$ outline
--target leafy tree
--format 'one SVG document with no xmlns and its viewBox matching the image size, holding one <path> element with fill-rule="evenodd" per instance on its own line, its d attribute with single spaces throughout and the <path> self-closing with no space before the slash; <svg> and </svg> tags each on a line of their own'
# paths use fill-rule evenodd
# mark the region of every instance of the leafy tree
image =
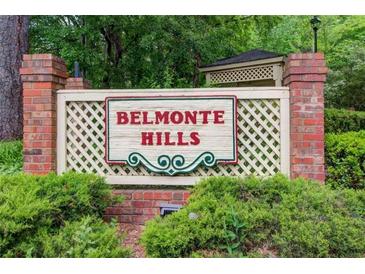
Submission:
<svg viewBox="0 0 365 274">
<path fill-rule="evenodd" d="M 365 70 L 365 16 L 321 16 L 321 23 L 319 31 L 318 45 L 319 51 L 325 52 L 327 64 L 330 70 L 325 91 L 326 104 L 328 107 L 347 108 L 352 108 L 358 110 L 365 110 L 365 78 L 363 77 Z M 310 23 L 310 16 L 283 16 L 281 22 L 275 26 L 269 34 L 266 41 L 267 49 L 286 54 L 292 52 L 302 52 L 311 51 L 312 47 L 313 35 Z"/>
<path fill-rule="evenodd" d="M 94 87 L 109 88 L 150 88 L 185 87 L 198 86 L 203 82 L 198 70 L 199 66 L 250 48 L 254 45 L 253 41 L 259 37 L 261 32 L 266 37 L 269 28 L 263 26 L 271 26 L 280 18 L 272 17 L 248 16 L 36 16 L 32 18 L 31 31 L 31 52 L 49 52 L 59 55 L 65 59 L 71 71 L 73 62 L 78 60 L 87 78 L 92 80 Z M 258 31 L 255 26 L 262 26 Z"/>
<path fill-rule="evenodd" d="M 356 110 L 365 110 L 365 80 L 364 76 L 365 70 L 365 16 L 348 16 L 346 17 L 340 16 L 334 18 L 329 23 L 329 27 L 332 31 L 328 31 L 328 35 L 325 46 L 328 52 L 327 59 L 330 71 L 325 92 L 326 102 L 328 106 L 340 108 L 352 108 Z"/>
<path fill-rule="evenodd" d="M 31 52 L 48 52 L 56 54 L 65 59 L 71 72 L 75 61 L 79 62 L 86 77 L 91 80 L 95 88 L 158 88 L 181 87 L 197 87 L 204 84 L 204 78 L 197 70 L 201 65 L 254 48 L 260 48 L 286 54 L 293 52 L 311 52 L 313 44 L 313 33 L 310 23 L 311 16 L 34 16 L 31 21 Z M 364 72 L 365 66 L 365 16 L 321 16 L 321 25 L 319 31 L 319 50 L 324 52 L 330 70 L 325 92 L 327 106 L 365 110 L 364 88 L 365 84 Z"/>
</svg>

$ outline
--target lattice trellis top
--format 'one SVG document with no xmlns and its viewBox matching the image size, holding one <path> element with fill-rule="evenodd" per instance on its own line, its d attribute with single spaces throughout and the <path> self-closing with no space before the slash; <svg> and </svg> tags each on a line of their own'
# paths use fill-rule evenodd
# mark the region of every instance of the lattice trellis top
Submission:
<svg viewBox="0 0 365 274">
<path fill-rule="evenodd" d="M 289 169 L 288 134 L 288 90 L 284 88 L 273 88 L 269 89 L 256 88 L 252 89 L 242 88 L 220 89 L 200 89 L 174 90 L 172 94 L 178 95 L 187 94 L 229 94 L 237 96 L 238 100 L 237 115 L 237 122 L 238 164 L 224 164 L 211 167 L 202 166 L 188 174 L 171 177 L 149 171 L 143 166 L 133 167 L 126 165 L 116 165 L 106 163 L 104 146 L 105 140 L 105 120 L 104 98 L 111 95 L 111 91 L 82 90 L 74 91 L 63 90 L 58 93 L 58 115 L 57 166 L 59 173 L 69 170 L 87 173 L 91 172 L 106 176 L 111 183 L 134 184 L 194 184 L 200 177 L 221 175 L 228 176 L 243 176 L 251 174 L 263 176 L 269 176 L 279 172 L 287 173 Z M 113 95 L 137 94 L 141 96 L 152 93 L 149 91 L 122 91 L 112 90 Z M 156 90 L 152 92 L 161 95 L 170 94 L 171 92 Z"/>
<path fill-rule="evenodd" d="M 259 50 L 252 50 L 254 51 L 245 52 L 233 57 L 223 59 L 209 65 L 200 68 L 200 71 L 206 74 L 206 80 L 208 84 L 229 84 L 250 82 L 252 86 L 255 86 L 255 82 L 271 80 L 272 84 L 268 84 L 271 86 L 282 86 L 283 63 L 283 57 L 275 53 Z"/>
</svg>

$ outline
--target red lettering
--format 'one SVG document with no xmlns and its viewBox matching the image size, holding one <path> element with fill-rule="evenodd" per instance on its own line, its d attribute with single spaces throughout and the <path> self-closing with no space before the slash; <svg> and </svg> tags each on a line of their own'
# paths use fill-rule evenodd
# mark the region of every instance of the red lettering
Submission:
<svg viewBox="0 0 365 274">
<path fill-rule="evenodd" d="M 146 124 L 153 124 L 153 121 L 149 121 L 148 118 L 148 113 L 147 111 L 143 111 L 142 114 L 143 118 L 143 122 L 141 123 Z"/>
<path fill-rule="evenodd" d="M 191 140 L 190 143 L 192 145 L 199 145 L 200 143 L 199 133 L 197 132 L 191 132 L 190 135 Z"/>
<path fill-rule="evenodd" d="M 117 115 L 117 124 L 127 124 L 129 121 L 128 116 L 126 112 L 118 112 L 116 113 Z"/>
<path fill-rule="evenodd" d="M 153 132 L 141 132 L 141 145 L 153 145 Z"/>
<path fill-rule="evenodd" d="M 156 111 L 155 114 L 155 124 L 160 124 L 162 122 L 164 124 L 168 124 L 168 118 L 169 112 L 164 112 Z"/>
<path fill-rule="evenodd" d="M 204 124 L 208 124 L 208 115 L 211 114 L 211 111 L 199 111 L 199 114 L 202 114 L 203 118 L 203 119 L 202 123 Z"/>
<path fill-rule="evenodd" d="M 197 122 L 197 111 L 185 111 L 185 124 L 191 124 L 189 123 L 196 124 Z"/>
<path fill-rule="evenodd" d="M 140 124 L 141 122 L 139 121 L 141 112 L 137 111 L 138 112 L 130 112 L 131 119 L 130 124 Z"/>
<path fill-rule="evenodd" d="M 213 111 L 214 117 L 214 124 L 224 124 L 224 121 L 223 116 L 225 112 L 224 110 L 219 110 L 221 111 Z"/>
<path fill-rule="evenodd" d="M 141 145 L 146 146 L 158 145 L 159 146 L 163 145 L 168 146 L 182 146 L 195 145 L 199 145 L 200 143 L 199 133 L 197 132 L 191 132 L 190 135 L 190 140 L 189 142 L 184 140 L 184 133 L 182 132 L 177 132 L 177 142 L 171 140 L 171 132 L 141 132 Z"/>
<path fill-rule="evenodd" d="M 166 132 L 164 133 L 165 137 L 165 141 L 164 145 L 176 145 L 176 142 L 171 142 L 170 139 L 170 134 L 172 133 L 168 132 Z"/>
<path fill-rule="evenodd" d="M 183 123 L 182 122 L 184 118 L 183 114 L 182 113 L 178 111 L 175 111 L 171 113 L 170 118 L 172 122 L 172 123 L 177 124 Z"/>
<path fill-rule="evenodd" d="M 178 140 L 178 141 L 177 145 L 180 146 L 184 146 L 189 145 L 189 142 L 184 142 L 183 137 L 183 132 L 177 132 Z"/>
<path fill-rule="evenodd" d="M 156 132 L 156 134 L 157 140 L 156 145 L 162 145 L 162 132 Z"/>
<path fill-rule="evenodd" d="M 200 118 L 202 124 L 207 124 L 211 122 L 215 124 L 224 124 L 224 117 L 225 111 L 223 110 L 212 111 L 206 110 L 201 111 L 175 111 L 171 112 L 167 111 L 158 111 L 154 112 L 154 117 L 149 116 L 149 111 L 142 111 L 120 112 L 116 112 L 117 120 L 117 124 L 129 124 L 138 125 L 165 124 L 197 124 L 197 119 Z"/>
</svg>

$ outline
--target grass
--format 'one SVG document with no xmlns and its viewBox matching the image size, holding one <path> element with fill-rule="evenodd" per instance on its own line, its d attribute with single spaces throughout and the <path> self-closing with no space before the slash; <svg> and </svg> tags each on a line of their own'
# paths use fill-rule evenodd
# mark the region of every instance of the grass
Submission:
<svg viewBox="0 0 365 274">
<path fill-rule="evenodd" d="M 0 143 L 0 174 L 12 174 L 17 173 L 22 171 L 23 163 L 23 154 L 22 149 L 23 151 L 22 141 L 3 141 L 1 142 Z"/>
</svg>

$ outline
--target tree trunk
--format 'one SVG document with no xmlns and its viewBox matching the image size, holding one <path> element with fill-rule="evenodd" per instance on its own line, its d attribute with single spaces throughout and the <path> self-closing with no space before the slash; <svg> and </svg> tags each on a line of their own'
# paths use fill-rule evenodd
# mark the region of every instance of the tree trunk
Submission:
<svg viewBox="0 0 365 274">
<path fill-rule="evenodd" d="M 201 57 L 199 53 L 197 51 L 194 56 L 195 62 L 194 66 L 193 79 L 193 86 L 194 88 L 198 88 L 199 86 L 199 77 L 200 73 L 199 68 L 201 65 Z"/>
<path fill-rule="evenodd" d="M 19 69 L 21 65 L 22 55 L 28 51 L 28 38 L 29 16 L 0 16 L 0 140 L 18 139 L 22 137 L 23 125 L 22 102 L 22 85 L 19 72 Z"/>
</svg>

